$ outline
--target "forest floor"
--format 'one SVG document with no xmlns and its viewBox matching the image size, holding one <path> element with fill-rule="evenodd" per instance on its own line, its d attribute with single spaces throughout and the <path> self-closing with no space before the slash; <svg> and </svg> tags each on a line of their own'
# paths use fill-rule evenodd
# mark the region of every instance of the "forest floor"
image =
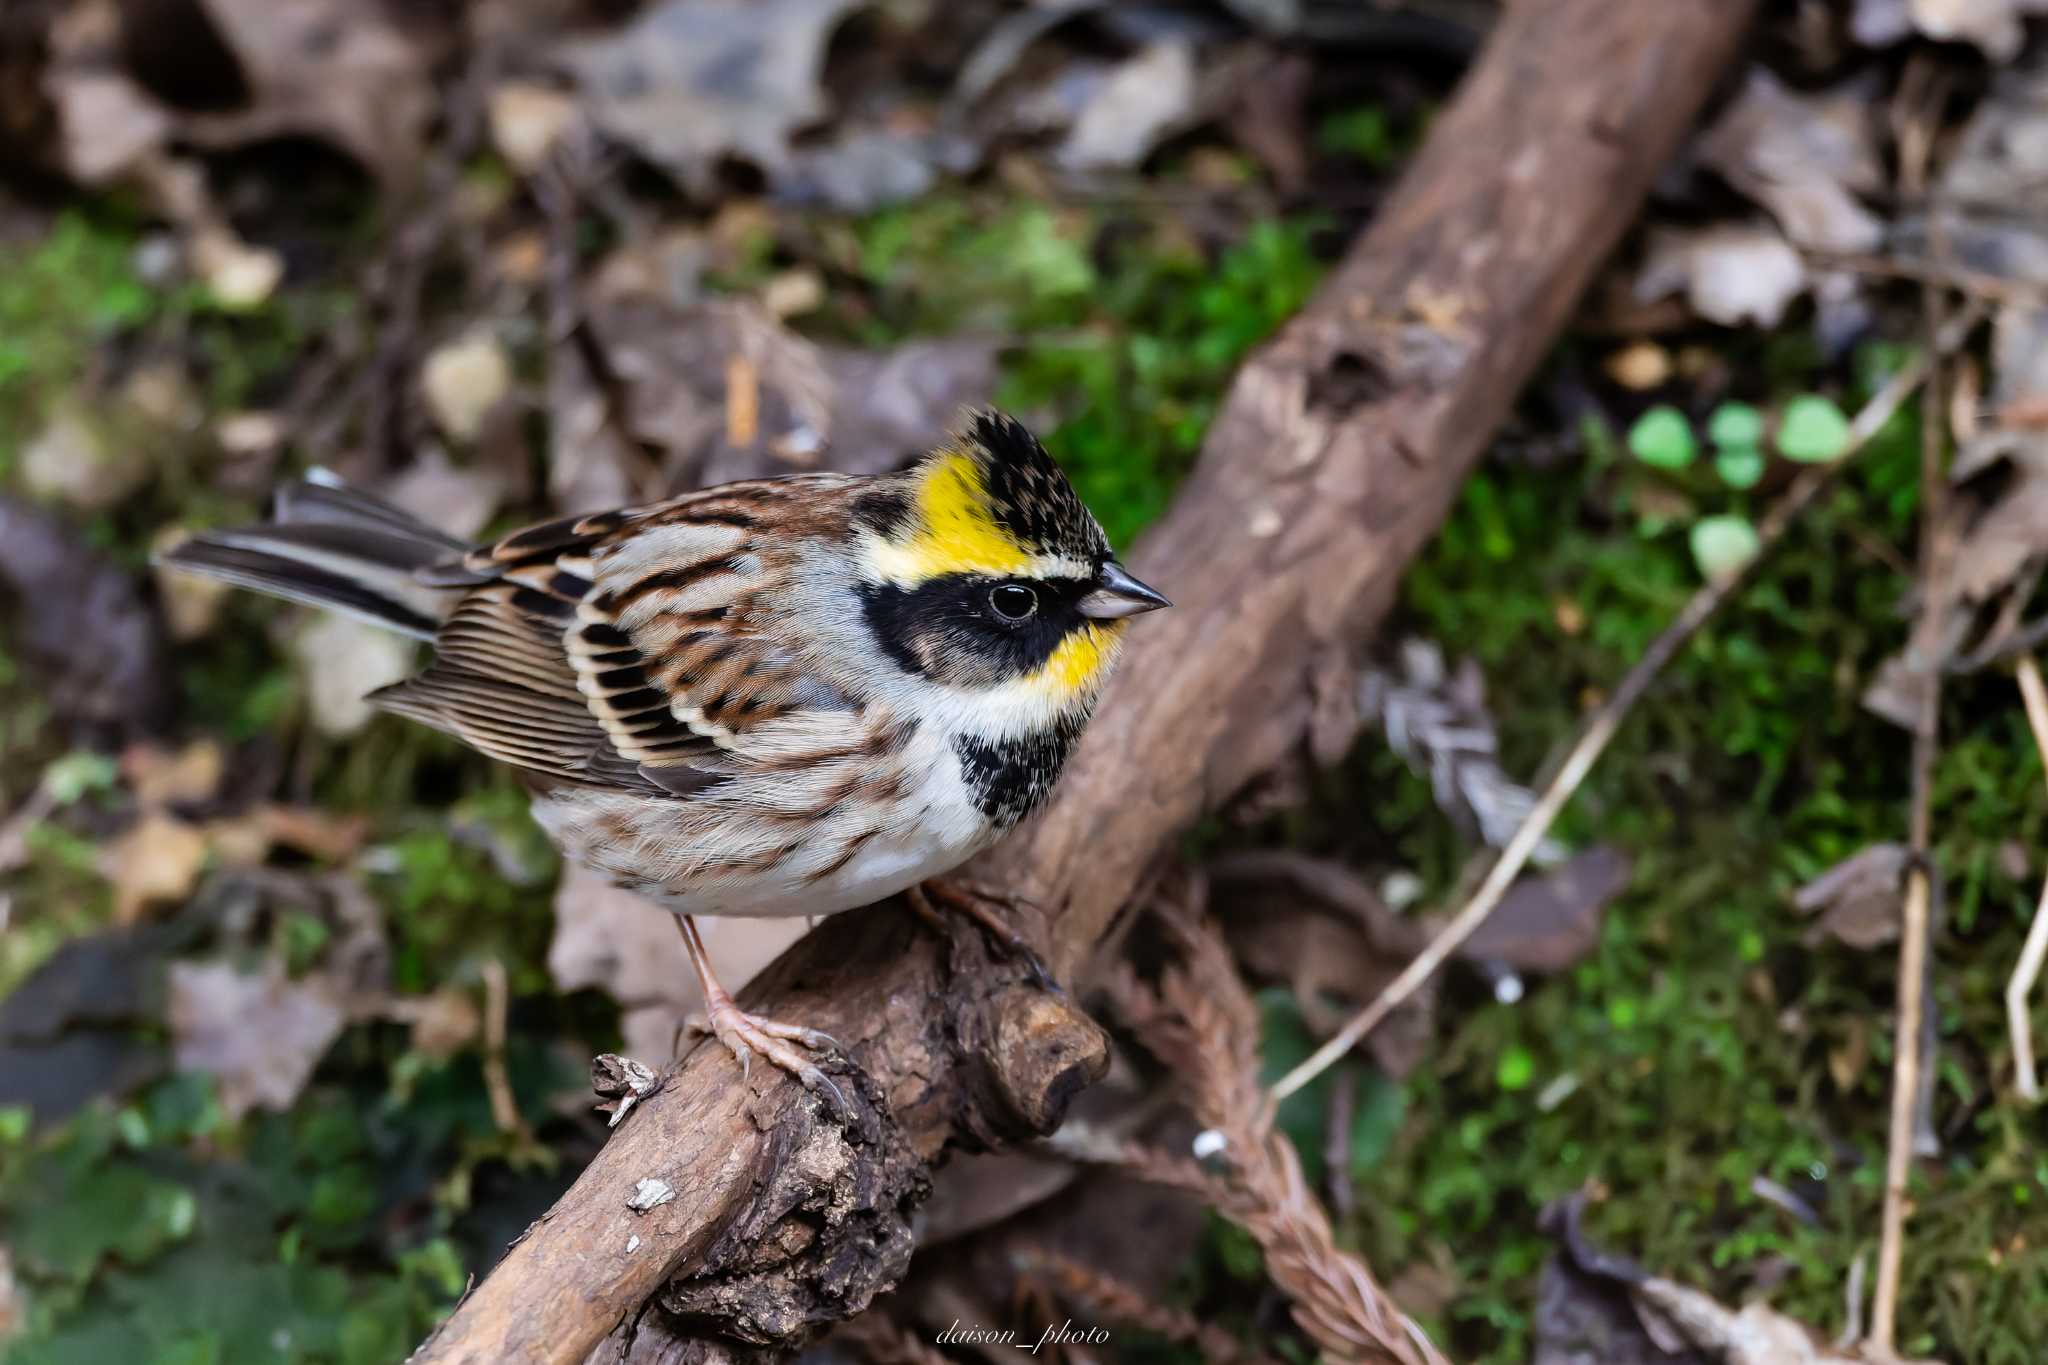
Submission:
<svg viewBox="0 0 2048 1365">
<path fill-rule="evenodd" d="M 1162 137 L 1127 177 L 1083 193 L 1020 153 L 887 206 L 856 212 L 727 189 L 707 201 L 618 166 L 566 243 L 503 145 L 463 148 L 432 210 L 452 219 L 417 283 L 396 382 L 423 386 L 373 432 L 345 378 L 388 362 L 391 305 L 367 305 L 362 269 L 406 229 L 405 204 L 316 138 L 208 154 L 205 177 L 242 238 L 276 248 L 282 274 L 254 296 L 173 264 L 186 234 L 148 193 L 42 173 L 0 190 L 0 491 L 71 532 L 60 565 L 5 564 L 16 627 L 0 638 L 0 1054 L 0 1358 L 14 1364 L 399 1361 L 604 1141 L 588 1102 L 588 1059 L 627 1040 L 616 967 L 569 979 L 551 948 L 566 891 L 513 778 L 448 740 L 338 697 L 378 665 L 353 634 L 323 641 L 306 612 L 238 594 L 217 599 L 153 580 L 148 557 L 170 532 L 255 518 L 271 482 L 314 461 L 476 519 L 466 535 L 511 528 L 565 503 L 549 290 L 564 261 L 619 319 L 595 324 L 607 344 L 671 357 L 620 302 L 667 270 L 689 275 L 685 311 L 740 299 L 801 340 L 868 357 L 937 337 L 962 373 L 933 378 L 932 439 L 968 396 L 1030 420 L 1121 546 L 1157 517 L 1192 464 L 1236 362 L 1305 302 L 1420 139 L 1457 70 L 1321 52 L 1298 132 L 1299 189 L 1212 119 Z M 1567 965 L 1500 990 L 1495 973 L 1454 966 L 1398 1075 L 1364 1053 L 1286 1102 L 1280 1114 L 1339 1230 L 1455 1360 L 1519 1363 L 1542 1348 L 1539 1276 L 1559 1245 L 1540 1213 L 1585 1192 L 1587 1238 L 1730 1304 L 1759 1299 L 1833 1337 L 1852 1268 L 1875 1258 L 1883 1187 L 1897 978 L 1895 897 L 1805 913 L 1798 890 L 1860 851 L 1907 838 L 1911 736 L 1863 701 L 1912 628 L 1923 422 L 1951 416 L 1918 400 L 1897 414 L 1638 704 L 1555 833 L 1565 848 L 1618 853 L 1627 871 Z M 1846 333 L 1802 303 L 1771 324 L 1717 325 L 1684 308 L 1621 330 L 1595 310 L 1564 339 L 1404 587 L 1379 651 L 1399 683 L 1403 641 L 1476 665 L 1485 696 L 1408 678 L 1497 730 L 1499 770 L 1530 781 L 1703 581 L 1701 524 L 1752 521 L 1799 465 L 1755 436 L 1760 473 L 1674 456 L 1653 410 L 1674 409 L 1702 452 L 1731 404 L 1766 416 L 1780 443 L 1797 404 L 1852 413 L 1925 339 L 1918 286 L 1860 279 L 1868 316 Z M 1935 1154 L 1918 1162 L 1899 1316 L 1902 1352 L 1991 1365 L 2034 1363 L 2048 1298 L 2048 1119 L 2015 1100 L 2003 994 L 2047 870 L 2043 770 L 2008 666 L 1948 678 L 1933 786 Z M 1448 909 L 1478 842 L 1431 781 L 1429 747 L 1371 736 L 1349 757 L 1194 833 L 1189 859 L 1275 846 L 1343 865 L 1400 909 Z M 1306 1359 L 1245 1234 L 1213 1217 L 1155 1292 L 1267 1353 Z M 1308 1052 L 1338 1005 L 1263 979 L 1264 1059 L 1276 1077 Z M 1808 90 L 1849 77 L 1901 81 L 1899 54 L 1802 66 L 1774 12 L 1753 54 Z M 1961 125 L 1992 76 L 1968 50 L 1936 48 L 1957 86 L 1942 126 Z M 1721 207 L 1727 188 L 1651 211 L 1623 258 L 1640 261 L 1648 233 Z M 1199 1359 L 1134 1331 L 1117 1358 Z"/>
</svg>

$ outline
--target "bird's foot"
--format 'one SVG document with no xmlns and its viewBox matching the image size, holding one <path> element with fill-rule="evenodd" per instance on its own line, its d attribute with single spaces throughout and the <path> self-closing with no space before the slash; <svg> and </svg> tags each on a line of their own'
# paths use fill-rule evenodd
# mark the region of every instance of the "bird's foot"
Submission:
<svg viewBox="0 0 2048 1365">
<path fill-rule="evenodd" d="M 706 1020 L 698 1027 L 715 1037 L 742 1066 L 743 1080 L 750 1079 L 751 1061 L 757 1054 L 772 1065 L 792 1075 L 809 1090 L 826 1096 L 839 1114 L 850 1117 L 854 1111 L 841 1090 L 798 1044 L 811 1053 L 844 1053 L 833 1037 L 817 1030 L 752 1014 L 740 1009 L 730 995 L 721 990 L 706 1005 Z"/>
<path fill-rule="evenodd" d="M 1064 996 L 1064 992 L 1037 953 L 1002 913 L 1020 902 L 958 881 L 934 877 L 907 890 L 906 897 L 913 910 L 942 933 L 950 933 L 956 921 L 949 921 L 943 912 L 964 916 L 980 926 L 1006 953 L 1024 966 L 1037 986 L 1053 994 Z"/>
<path fill-rule="evenodd" d="M 678 916 L 677 921 L 705 1000 L 705 1020 L 698 1028 L 715 1036 L 742 1066 L 743 1081 L 750 1079 L 751 1059 L 758 1054 L 778 1068 L 794 1076 L 807 1090 L 825 1095 L 842 1121 L 857 1122 L 858 1115 L 837 1086 L 795 1042 L 814 1053 L 845 1053 L 831 1036 L 817 1030 L 754 1015 L 740 1009 L 712 972 L 702 938 L 690 916 Z"/>
</svg>

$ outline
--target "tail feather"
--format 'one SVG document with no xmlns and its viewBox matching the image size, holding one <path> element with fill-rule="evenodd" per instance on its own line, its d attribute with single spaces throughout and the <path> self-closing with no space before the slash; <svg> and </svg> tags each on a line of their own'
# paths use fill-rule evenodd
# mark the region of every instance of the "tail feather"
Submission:
<svg viewBox="0 0 2048 1365">
<path fill-rule="evenodd" d="M 400 508 L 346 484 L 328 470 L 316 469 L 303 478 L 279 489 L 274 498 L 273 522 L 277 524 L 337 526 L 382 533 L 409 541 L 431 556 L 427 563 L 465 555 L 472 546 L 426 524 Z"/>
<path fill-rule="evenodd" d="M 449 594 L 421 584 L 419 572 L 463 555 L 466 545 L 366 493 L 345 486 L 326 474 L 286 486 L 277 496 L 271 523 L 197 535 L 161 556 L 165 565 L 290 600 L 330 609 L 414 637 L 432 640 Z"/>
</svg>

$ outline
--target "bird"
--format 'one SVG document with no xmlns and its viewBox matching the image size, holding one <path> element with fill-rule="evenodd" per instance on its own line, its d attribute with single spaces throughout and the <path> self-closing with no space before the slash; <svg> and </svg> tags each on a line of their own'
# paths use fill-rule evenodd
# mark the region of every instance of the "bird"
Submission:
<svg viewBox="0 0 2048 1365">
<path fill-rule="evenodd" d="M 930 886 L 1002 837 L 1048 799 L 1117 662 L 1131 618 L 1171 604 L 1126 569 L 1065 473 L 1019 420 L 971 410 L 949 438 L 900 471 L 866 477 L 816 471 L 720 485 L 641 505 L 549 520 L 473 547 L 322 470 L 279 488 L 267 523 L 194 535 L 161 556 L 166 566 L 341 613 L 430 644 L 430 664 L 369 696 L 374 706 L 440 730 L 517 772 L 534 818 L 564 856 L 675 915 L 703 994 L 708 1028 L 746 1070 L 755 1054 L 844 1103 L 814 1059 L 836 1047 L 821 1031 L 743 1011 L 716 979 L 694 916 L 824 916 Z"/>
</svg>

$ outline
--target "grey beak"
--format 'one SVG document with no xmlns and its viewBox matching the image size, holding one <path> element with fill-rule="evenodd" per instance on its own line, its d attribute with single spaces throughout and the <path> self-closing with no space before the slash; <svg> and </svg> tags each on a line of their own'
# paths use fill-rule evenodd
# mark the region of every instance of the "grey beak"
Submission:
<svg viewBox="0 0 2048 1365">
<path fill-rule="evenodd" d="M 1097 575 L 1097 589 L 1080 599 L 1076 607 L 1084 617 L 1099 620 L 1115 620 L 1170 606 L 1169 600 L 1162 594 L 1137 579 L 1115 561 L 1109 561 Z"/>
</svg>

